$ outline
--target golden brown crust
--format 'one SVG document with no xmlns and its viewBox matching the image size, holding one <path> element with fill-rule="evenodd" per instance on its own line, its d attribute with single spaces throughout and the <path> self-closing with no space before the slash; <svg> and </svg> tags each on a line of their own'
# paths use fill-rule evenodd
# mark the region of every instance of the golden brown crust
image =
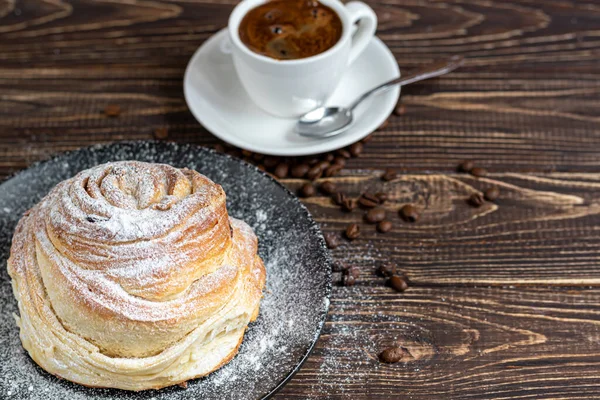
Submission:
<svg viewBox="0 0 600 400">
<path fill-rule="evenodd" d="M 266 277 L 264 265 L 257 253 L 257 238 L 247 224 L 227 216 L 223 189 L 195 171 L 177 169 L 164 165 L 129 162 L 120 162 L 95 167 L 59 184 L 19 222 L 13 240 L 8 267 L 21 314 L 20 325 L 23 345 L 38 364 L 52 374 L 92 387 L 114 387 L 131 390 L 140 390 L 168 386 L 211 373 L 235 355 L 247 324 L 256 318 Z M 214 339 L 223 345 L 214 349 Z"/>
</svg>

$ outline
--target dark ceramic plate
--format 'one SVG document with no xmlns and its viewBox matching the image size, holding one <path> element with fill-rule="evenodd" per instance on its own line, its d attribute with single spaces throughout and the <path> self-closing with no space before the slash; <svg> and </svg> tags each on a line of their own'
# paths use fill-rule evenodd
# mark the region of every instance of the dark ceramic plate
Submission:
<svg viewBox="0 0 600 400">
<path fill-rule="evenodd" d="M 23 171 L 0 185 L 0 328 L 0 398 L 59 400 L 100 399 L 255 399 L 269 397 L 285 384 L 300 367 L 309 354 L 318 338 L 328 310 L 331 283 L 330 260 L 321 232 L 303 205 L 284 187 L 251 165 L 197 146 L 155 142 L 128 142 L 88 148 L 64 154 Z M 267 267 L 267 284 L 258 320 L 250 325 L 238 355 L 227 365 L 205 378 L 190 381 L 187 389 L 173 387 L 136 393 L 110 389 L 89 389 L 51 376 L 36 365 L 21 346 L 18 329 L 12 315 L 18 311 L 5 266 L 15 225 L 24 211 L 36 204 L 54 185 L 84 169 L 103 163 L 118 160 L 139 160 L 195 169 L 223 186 L 227 194 L 227 203 L 229 214 L 252 225 L 259 239 L 259 252 Z"/>
</svg>

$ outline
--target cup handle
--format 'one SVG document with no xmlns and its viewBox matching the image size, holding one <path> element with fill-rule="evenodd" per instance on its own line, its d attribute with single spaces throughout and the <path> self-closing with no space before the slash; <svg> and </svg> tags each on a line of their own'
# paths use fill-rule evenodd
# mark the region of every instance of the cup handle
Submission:
<svg viewBox="0 0 600 400">
<path fill-rule="evenodd" d="M 352 42 L 349 60 L 349 64 L 352 64 L 365 49 L 376 32 L 377 24 L 377 17 L 374 11 L 369 6 L 364 3 L 356 1 L 353 1 L 346 4 L 345 6 L 350 18 L 351 23 L 354 27 L 358 22 L 358 26 L 355 30 L 352 38 Z"/>
</svg>

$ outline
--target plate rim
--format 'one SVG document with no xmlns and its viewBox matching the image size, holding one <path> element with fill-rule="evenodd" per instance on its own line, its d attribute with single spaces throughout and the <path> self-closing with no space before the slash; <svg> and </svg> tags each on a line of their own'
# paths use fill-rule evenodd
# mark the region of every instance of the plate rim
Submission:
<svg viewBox="0 0 600 400">
<path fill-rule="evenodd" d="M 324 304 L 324 308 L 320 310 L 319 322 L 311 343 L 303 355 L 276 385 L 265 394 L 261 394 L 257 399 L 264 400 L 270 399 L 288 383 L 302 367 L 312 353 L 323 332 L 330 308 L 332 289 L 332 261 L 331 252 L 327 249 L 322 230 L 308 209 L 293 192 L 269 174 L 259 169 L 254 165 L 225 153 L 220 153 L 209 147 L 191 143 L 181 143 L 173 141 L 147 140 L 126 140 L 96 144 L 50 154 L 48 157 L 36 161 L 24 168 L 14 172 L 0 181 L 0 190 L 4 184 L 31 169 L 39 166 L 82 151 L 94 149 L 101 149 L 123 145 L 180 146 L 185 146 L 194 151 L 203 151 L 216 156 L 225 158 L 262 175 L 275 184 L 297 205 L 309 220 L 311 227 L 316 227 L 318 231 L 317 239 L 321 248 L 325 249 L 325 271 L 326 275 Z M 112 389 L 127 393 L 131 393 L 126 390 Z M 75 385 L 79 384 L 70 382 Z"/>
<path fill-rule="evenodd" d="M 281 150 L 276 150 L 254 145 L 230 135 L 221 133 L 213 124 L 206 124 L 206 118 L 201 118 L 199 112 L 194 108 L 190 106 L 190 78 L 192 66 L 200 55 L 200 51 L 212 40 L 216 40 L 217 36 L 226 34 L 227 28 L 223 28 L 207 38 L 194 52 L 190 58 L 186 66 L 182 82 L 185 102 L 188 109 L 198 123 L 212 135 L 225 142 L 238 147 L 263 154 L 277 156 L 304 156 L 318 154 L 338 150 L 364 138 L 375 131 L 392 113 L 396 104 L 400 98 L 401 90 L 400 86 L 396 86 L 388 91 L 395 99 L 393 103 L 385 113 L 385 118 L 373 119 L 377 122 L 372 129 L 366 130 L 364 134 L 358 135 L 357 139 L 343 145 L 327 146 L 325 139 L 321 143 L 326 144 L 323 148 L 308 150 L 304 149 L 305 146 L 298 146 Z M 368 44 L 374 43 L 382 47 L 388 57 L 394 60 L 393 64 L 398 76 L 402 75 L 396 58 L 382 39 L 375 35 Z M 299 148 L 305 150 L 296 150 Z"/>
</svg>

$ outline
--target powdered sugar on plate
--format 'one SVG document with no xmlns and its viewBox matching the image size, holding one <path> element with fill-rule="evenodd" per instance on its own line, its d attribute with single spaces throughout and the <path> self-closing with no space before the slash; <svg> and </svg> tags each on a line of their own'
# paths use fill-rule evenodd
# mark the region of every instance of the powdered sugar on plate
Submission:
<svg viewBox="0 0 600 400">
<path fill-rule="evenodd" d="M 329 302 L 328 297 L 331 289 L 330 262 L 320 231 L 302 204 L 282 186 L 250 165 L 196 146 L 154 142 L 136 142 L 94 147 L 66 154 L 44 163 L 38 164 L 0 185 L 0 278 L 0 398 L 57 400 L 103 399 L 246 399 L 261 398 L 273 392 L 297 369 L 314 345 L 324 322 Z M 249 328 L 238 354 L 229 364 L 205 378 L 189 382 L 187 389 L 172 387 L 156 391 L 130 392 L 108 389 L 90 389 L 51 377 L 36 365 L 22 348 L 13 316 L 18 311 L 5 267 L 16 222 L 26 210 L 38 202 L 57 183 L 95 165 L 118 160 L 135 160 L 170 164 L 176 167 L 195 169 L 223 186 L 227 195 L 228 214 L 249 223 L 259 238 L 259 252 L 267 267 L 267 283 L 259 317 Z"/>
</svg>

